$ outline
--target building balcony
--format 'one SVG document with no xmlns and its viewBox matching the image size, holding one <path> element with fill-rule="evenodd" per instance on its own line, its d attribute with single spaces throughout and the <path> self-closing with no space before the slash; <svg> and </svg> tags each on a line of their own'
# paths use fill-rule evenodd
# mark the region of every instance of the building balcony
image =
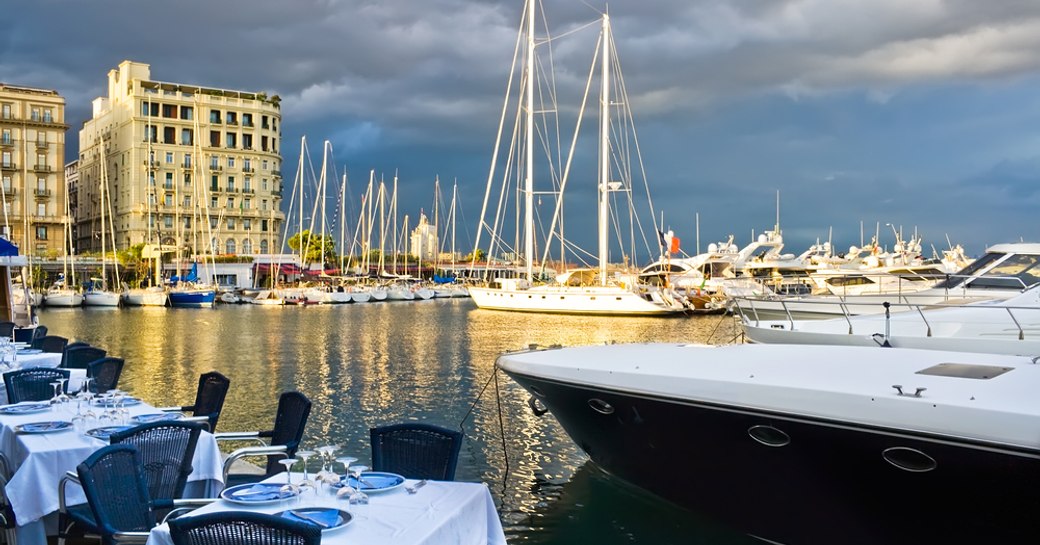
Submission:
<svg viewBox="0 0 1040 545">
<path fill-rule="evenodd" d="M 226 125 L 231 126 L 237 126 L 238 124 L 237 120 L 228 120 L 226 123 Z"/>
<path fill-rule="evenodd" d="M 10 188 L 4 188 L 2 189 L 5 200 L 13 200 L 17 193 L 17 189 L 12 187 Z"/>
<path fill-rule="evenodd" d="M 3 162 L 5 163 L 0 163 L 0 169 L 7 170 L 17 170 L 17 166 L 16 163 L 10 162 Z"/>
<path fill-rule="evenodd" d="M 250 173 L 255 172 L 255 170 L 253 167 L 249 166 L 243 166 L 242 169 L 243 172 Z"/>
<path fill-rule="evenodd" d="M 52 191 L 48 189 L 35 189 L 33 194 L 37 197 L 42 197 L 47 198 L 51 197 L 52 193 Z"/>
<path fill-rule="evenodd" d="M 0 146 L 7 147 L 13 147 L 14 143 L 14 140 L 10 138 L 3 138 L 5 139 L 0 139 Z"/>
<path fill-rule="evenodd" d="M 277 169 L 276 169 L 272 171 L 272 175 L 277 177 L 281 177 L 281 171 Z"/>
<path fill-rule="evenodd" d="M 271 190 L 271 195 L 275 197 L 281 197 L 282 195 L 282 191 L 280 190 L 273 190 L 272 192 Z"/>
<path fill-rule="evenodd" d="M 233 187 L 227 187 L 225 191 L 229 193 L 237 193 L 238 191 L 238 189 Z"/>
<path fill-rule="evenodd" d="M 255 126 L 253 122 L 249 121 L 243 121 L 242 125 L 243 127 L 252 128 Z"/>
<path fill-rule="evenodd" d="M 210 170 L 212 171 L 216 171 L 218 172 L 223 170 L 223 167 L 219 165 L 215 165 L 211 164 L 210 166 Z"/>
<path fill-rule="evenodd" d="M 255 192 L 255 190 L 251 188 L 246 188 L 242 189 L 242 192 L 248 194 L 254 194 Z"/>
<path fill-rule="evenodd" d="M 149 167 L 154 170 L 155 169 L 156 169 L 160 166 L 160 162 L 156 160 L 146 160 L 142 162 L 144 165 Z"/>
<path fill-rule="evenodd" d="M 47 149 L 50 147 L 50 143 L 45 141 L 38 141 L 35 143 L 37 149 Z"/>
<path fill-rule="evenodd" d="M 34 165 L 34 170 L 38 172 L 51 172 L 53 168 L 49 165 L 41 164 L 36 164 L 38 165 Z"/>
</svg>

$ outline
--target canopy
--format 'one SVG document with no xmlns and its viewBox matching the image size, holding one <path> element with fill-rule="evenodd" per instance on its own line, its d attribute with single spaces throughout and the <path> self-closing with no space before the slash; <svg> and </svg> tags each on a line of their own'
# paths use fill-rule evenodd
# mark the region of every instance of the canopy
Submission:
<svg viewBox="0 0 1040 545">
<path fill-rule="evenodd" d="M 5 239 L 0 238 L 0 256 L 5 257 L 11 257 L 19 255 L 18 247 L 11 242 Z"/>
</svg>

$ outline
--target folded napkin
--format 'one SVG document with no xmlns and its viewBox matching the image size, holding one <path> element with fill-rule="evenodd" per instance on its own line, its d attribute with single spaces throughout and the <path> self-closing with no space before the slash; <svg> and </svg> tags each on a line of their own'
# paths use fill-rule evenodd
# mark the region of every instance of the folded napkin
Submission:
<svg viewBox="0 0 1040 545">
<path fill-rule="evenodd" d="M 369 490 L 380 490 L 392 487 L 402 483 L 403 479 L 397 475 L 374 473 L 363 473 L 361 476 L 360 488 L 362 491 Z M 351 474 L 346 480 L 348 485 L 354 488 L 359 488 L 357 479 Z"/>
<path fill-rule="evenodd" d="M 291 496 L 287 493 L 280 492 L 281 484 L 266 483 L 258 483 L 248 488 L 243 488 L 235 491 L 230 494 L 230 498 L 239 501 L 262 501 L 285 498 Z"/>
<path fill-rule="evenodd" d="M 20 426 L 21 431 L 33 432 L 42 431 L 48 431 L 62 429 L 69 427 L 71 423 L 63 421 L 51 421 L 49 422 L 28 423 Z"/>
<path fill-rule="evenodd" d="M 49 402 L 43 401 L 26 401 L 20 403 L 4 405 L 0 406 L 0 410 L 7 412 L 17 412 L 40 409 L 41 408 L 49 408 Z"/>
<path fill-rule="evenodd" d="M 300 509 L 289 510 L 282 513 L 283 517 L 301 521 L 315 523 L 324 528 L 330 528 L 339 525 L 341 520 L 341 515 L 339 510 L 332 508 L 302 508 Z"/>
<path fill-rule="evenodd" d="M 132 418 L 134 421 L 140 423 L 150 423 L 154 422 L 178 420 L 184 415 L 174 412 L 168 412 L 170 413 L 146 414 L 138 415 Z"/>
</svg>

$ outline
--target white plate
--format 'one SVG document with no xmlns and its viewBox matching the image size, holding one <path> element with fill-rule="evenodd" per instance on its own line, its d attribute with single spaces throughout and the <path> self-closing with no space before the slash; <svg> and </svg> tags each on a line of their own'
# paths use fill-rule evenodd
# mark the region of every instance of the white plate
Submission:
<svg viewBox="0 0 1040 545">
<path fill-rule="evenodd" d="M 303 508 L 292 509 L 276 513 L 276 516 L 280 516 L 294 521 L 313 522 L 315 521 L 307 519 L 307 515 L 328 512 L 336 512 L 337 516 L 336 522 L 328 527 L 322 527 L 322 533 L 334 531 L 339 529 L 351 523 L 353 518 L 349 512 L 333 508 L 321 507 L 301 507 Z M 318 519 L 325 523 L 324 516 Z"/>
<path fill-rule="evenodd" d="M 17 433 L 32 434 L 40 434 L 64 431 L 73 428 L 72 423 L 68 421 L 50 421 L 44 422 L 27 423 L 13 427 Z"/>
<path fill-rule="evenodd" d="M 282 492 L 283 483 L 247 483 L 223 489 L 219 497 L 228 502 L 245 505 L 262 505 L 280 502 L 297 496 L 299 492 Z"/>
<path fill-rule="evenodd" d="M 29 414 L 44 412 L 50 410 L 50 406 L 49 402 L 32 402 L 28 403 L 22 403 L 0 407 L 0 414 L 14 415 Z"/>
</svg>

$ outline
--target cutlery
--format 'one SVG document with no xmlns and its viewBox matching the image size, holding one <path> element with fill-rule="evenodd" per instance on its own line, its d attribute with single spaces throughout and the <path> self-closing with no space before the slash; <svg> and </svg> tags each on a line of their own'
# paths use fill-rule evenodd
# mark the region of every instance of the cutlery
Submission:
<svg viewBox="0 0 1040 545">
<path fill-rule="evenodd" d="M 413 486 L 407 486 L 406 489 L 409 494 L 415 494 L 421 488 L 427 484 L 427 479 L 421 480 Z"/>
<path fill-rule="evenodd" d="M 270 489 L 264 489 L 262 490 L 245 490 L 237 491 L 232 494 L 235 497 L 249 496 L 253 495 L 266 494 L 271 494 L 280 495 L 280 492 L 278 490 Z"/>
<path fill-rule="evenodd" d="M 329 528 L 330 525 L 319 520 L 311 516 L 304 512 L 295 510 L 289 512 L 299 518 L 312 522 L 316 524 L 322 528 Z"/>
</svg>

